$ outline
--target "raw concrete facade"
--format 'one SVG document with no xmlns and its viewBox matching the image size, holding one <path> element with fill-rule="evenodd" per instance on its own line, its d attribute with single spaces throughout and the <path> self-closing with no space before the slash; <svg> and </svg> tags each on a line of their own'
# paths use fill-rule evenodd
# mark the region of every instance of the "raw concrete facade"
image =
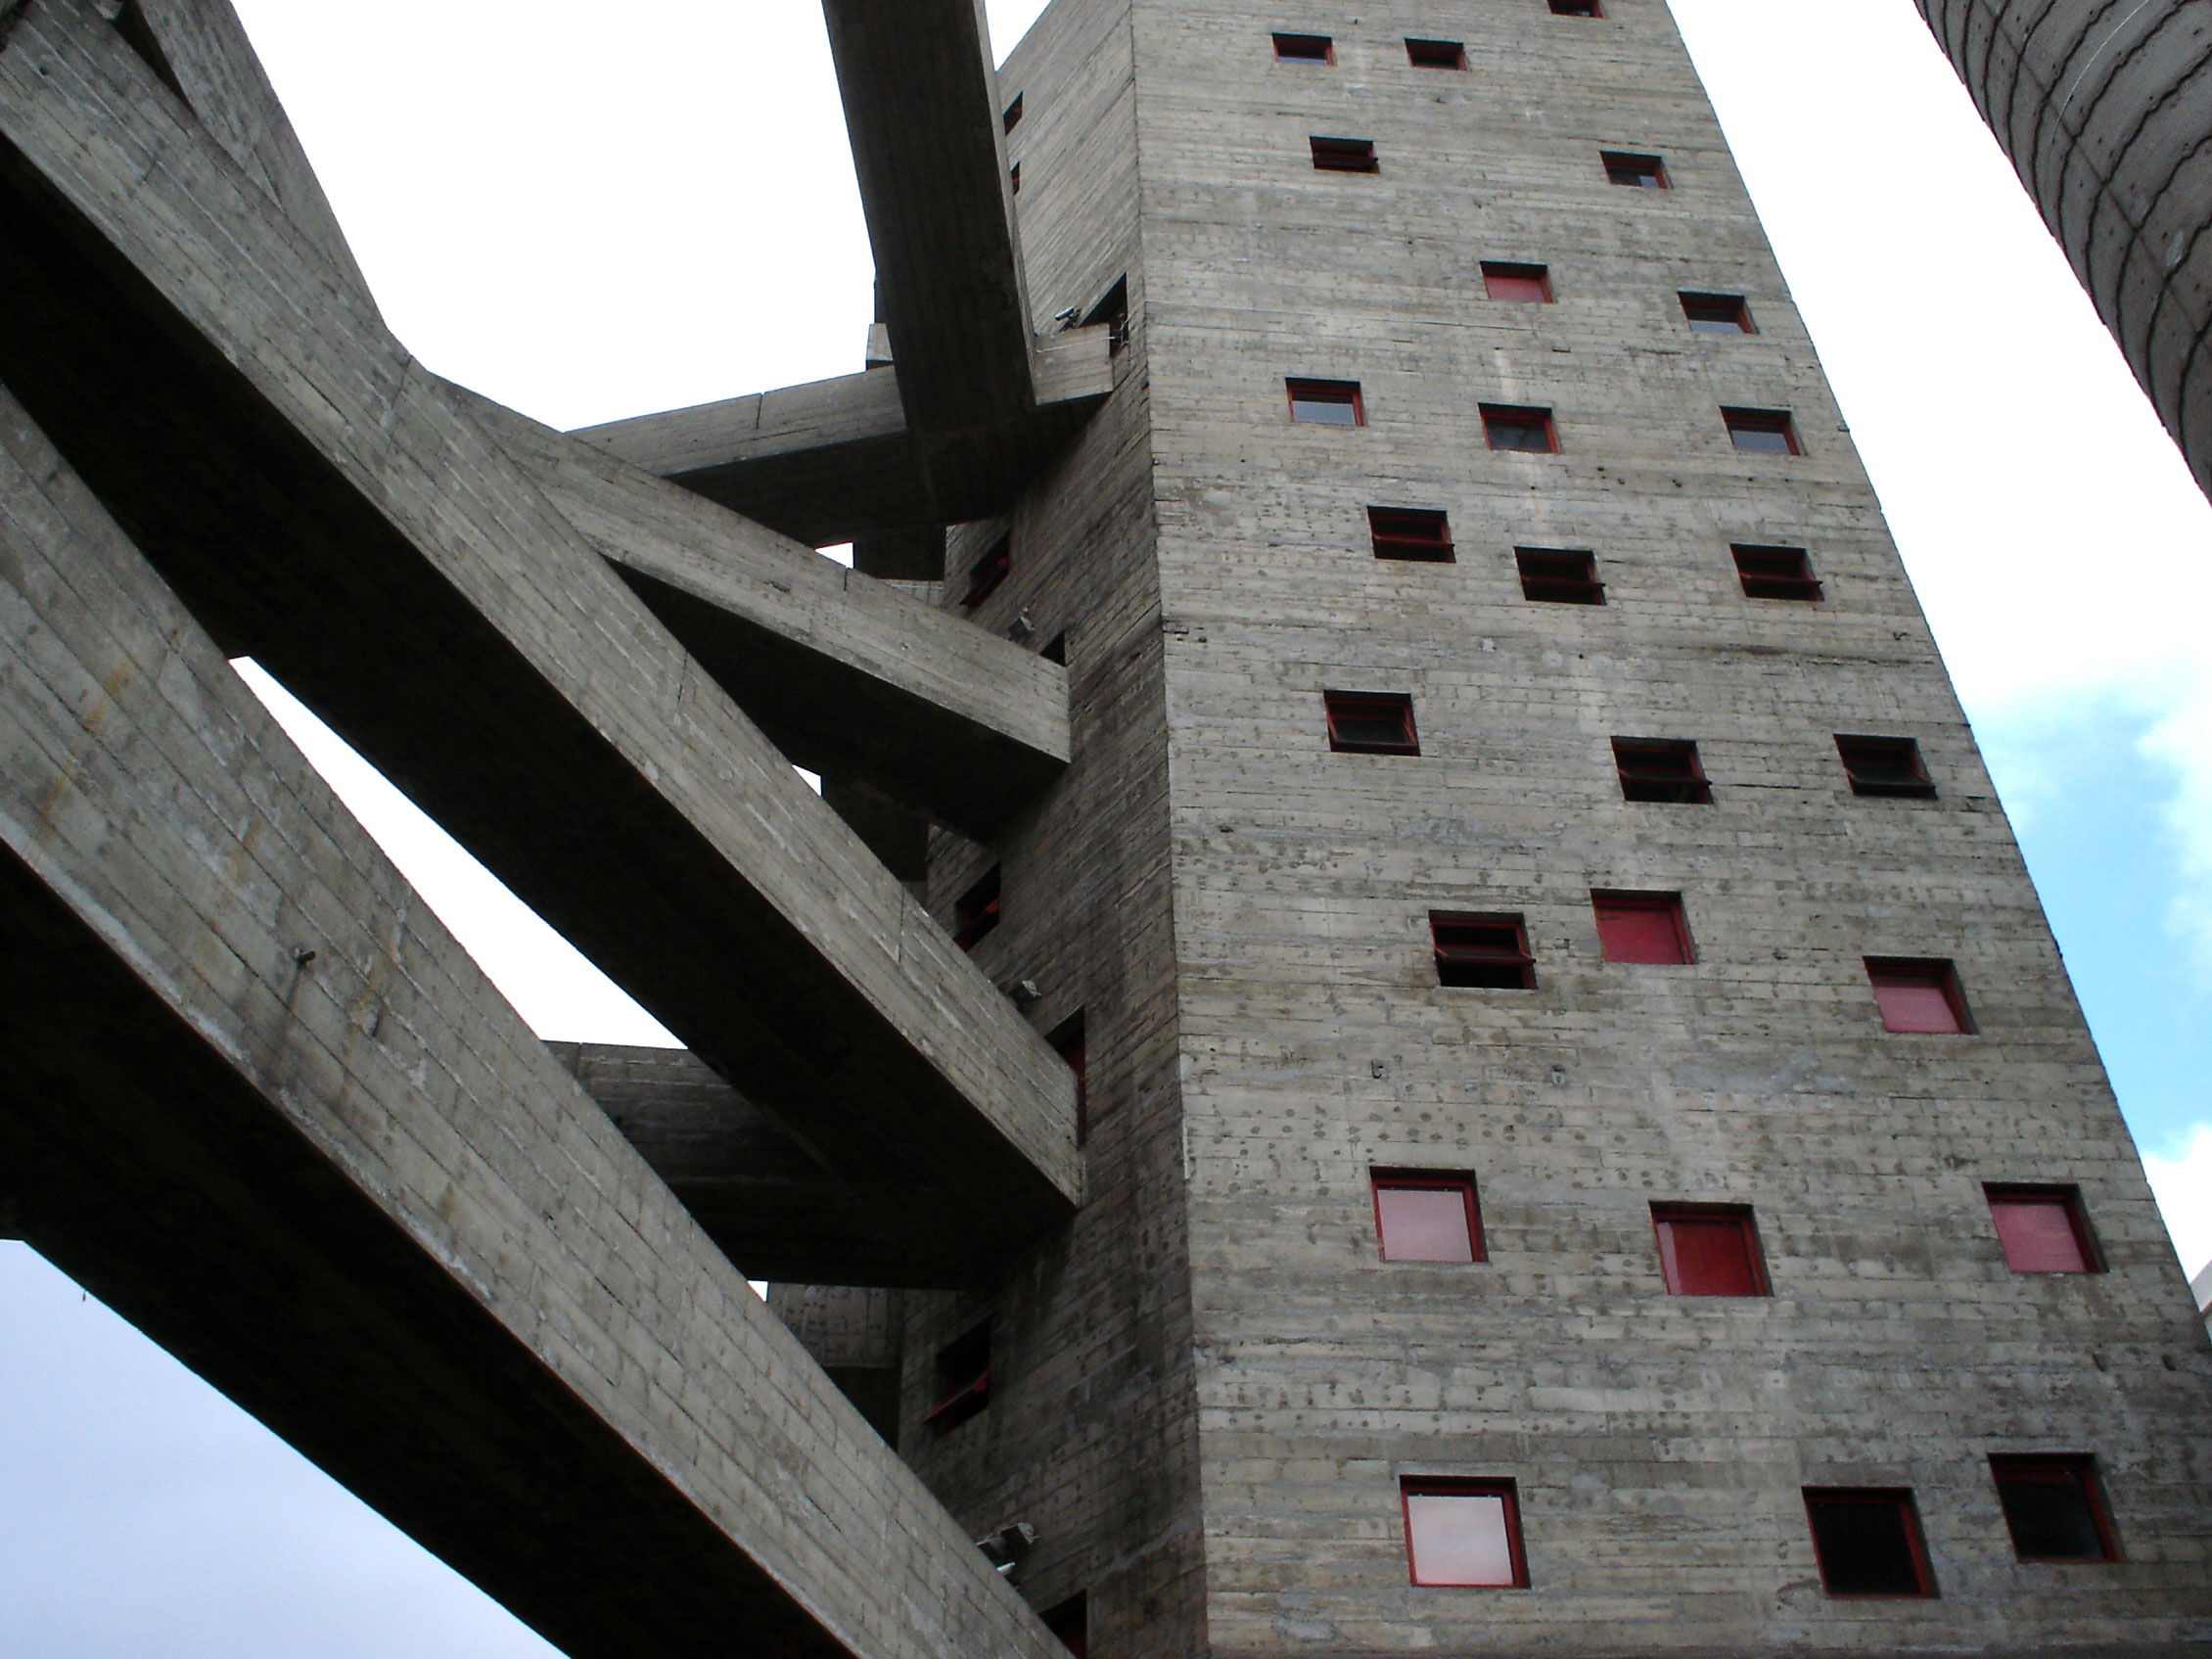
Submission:
<svg viewBox="0 0 2212 1659">
<path fill-rule="evenodd" d="M 572 1653 L 1045 1654 L 1055 1636 L 1105 1656 L 2212 1651 L 2212 1355 L 1991 786 L 1813 352 L 1662 0 L 1447 0 L 1297 18 L 1250 0 L 1057 0 L 994 76 L 976 0 L 832 0 L 827 9 L 879 269 L 875 366 L 843 379 L 558 435 L 435 379 L 387 335 L 222 0 L 0 5 L 0 246 L 9 952 L 45 989 L 6 1004 L 0 1215 Z M 691 1053 L 533 1042 L 221 666 L 246 650 L 288 680 L 684 1038 Z M 1406 1481 L 1512 1482 L 1526 1584 L 1489 1590 L 1409 1582 Z M 1910 1491 L 1934 1594 L 1829 1595 L 1805 1489 Z M 2094 1457 L 2117 1559 L 2019 1560 L 1989 1458 Z M 1762 1295 L 1670 1295 L 1652 1207 L 1728 1206 L 1756 1224 Z M 1482 1261 L 1383 1260 L 1374 1172 L 1470 1176 Z M 1986 1188 L 2074 1192 L 2096 1272 L 2011 1271 Z M 1432 913 L 1520 918 L 1533 985 L 1440 984 Z M 1867 961 L 1950 961 L 1971 1031 L 1887 1031 Z M 1693 961 L 1606 961 L 1593 895 L 1677 894 Z M 1333 751 L 1326 692 L 1409 699 L 1418 753 Z M 1696 744 L 1705 799 L 1627 800 L 1613 740 Z M 1933 789 L 1855 793 L 1836 738 L 1912 739 Z M 1446 514 L 1452 557 L 1378 558 L 1371 507 Z M 1804 549 L 1820 598 L 1748 593 L 1731 547 Z M 1586 558 L 1602 605 L 1525 585 L 1518 549 Z M 1359 424 L 1293 420 L 1291 380 L 1358 385 Z M 1484 407 L 1545 411 L 1542 451 L 1493 448 Z M 1696 332 L 1682 295 L 1740 297 L 1749 330 Z M 1317 169 L 1313 139 L 1370 142 L 1374 170 Z M 853 535 L 851 575 L 800 544 Z M 1522 300 L 1493 295 L 1483 263 L 1519 267 Z M 772 1275 L 770 1320 L 736 1279 Z"/>
</svg>

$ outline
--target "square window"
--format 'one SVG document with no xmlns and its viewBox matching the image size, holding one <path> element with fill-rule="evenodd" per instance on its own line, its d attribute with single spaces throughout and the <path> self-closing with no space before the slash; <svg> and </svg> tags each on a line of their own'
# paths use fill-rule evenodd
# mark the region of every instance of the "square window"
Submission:
<svg viewBox="0 0 2212 1659">
<path fill-rule="evenodd" d="M 1484 261 L 1480 265 L 1487 296 L 1493 300 L 1521 302 L 1551 303 L 1553 299 L 1546 265 Z"/>
<path fill-rule="evenodd" d="M 1515 560 L 1525 598 L 1531 601 L 1600 606 L 1605 603 L 1603 583 L 1595 576 L 1594 554 L 1585 551 L 1526 548 L 1515 548 Z"/>
<path fill-rule="evenodd" d="M 994 593 L 1010 572 L 1011 534 L 1005 534 L 996 539 L 974 568 L 969 586 L 961 601 L 964 610 L 974 611 Z"/>
<path fill-rule="evenodd" d="M 1672 187 L 1663 160 L 1657 156 L 1627 153 L 1601 152 L 1601 158 L 1608 180 L 1614 185 L 1647 189 L 1667 189 Z"/>
<path fill-rule="evenodd" d="M 1433 1171 L 1376 1170 L 1371 1175 L 1380 1255 L 1383 1260 L 1471 1264 L 1486 1260 L 1474 1180 L 1470 1174 Z"/>
<path fill-rule="evenodd" d="M 1910 1490 L 1900 1489 L 1805 1488 L 1803 1494 L 1823 1588 L 1830 1597 L 1929 1597 L 1936 1594 Z"/>
<path fill-rule="evenodd" d="M 1076 1143 L 1080 1148 L 1087 1143 L 1087 1081 L 1085 1022 L 1083 1013 L 1079 1011 L 1053 1031 L 1047 1038 L 1048 1043 L 1061 1057 L 1073 1073 L 1076 1086 Z"/>
<path fill-rule="evenodd" d="M 1476 915 L 1431 912 L 1430 923 L 1439 983 L 1446 987 L 1534 990 L 1536 983 L 1523 918 L 1517 914 Z"/>
<path fill-rule="evenodd" d="M 1084 1592 L 1080 1591 L 1042 1614 L 1042 1621 L 1048 1631 L 1078 1659 L 1087 1659 L 1087 1598 Z"/>
<path fill-rule="evenodd" d="M 2070 1185 L 1985 1185 L 1985 1193 L 2007 1267 L 2014 1272 L 2082 1273 L 2101 1270 L 2083 1210 L 2078 1188 Z"/>
<path fill-rule="evenodd" d="M 1410 1581 L 1414 1586 L 1473 1588 L 1525 1588 L 1529 1583 L 1521 1541 L 1516 1487 L 1512 1481 L 1404 1477 L 1401 1484 Z"/>
<path fill-rule="evenodd" d="M 1624 799 L 1632 802 L 1669 804 L 1711 804 L 1711 786 L 1702 772 L 1695 741 L 1615 738 L 1611 741 Z"/>
<path fill-rule="evenodd" d="M 1858 796 L 1931 799 L 1938 793 L 1924 767 L 1915 740 L 1905 738 L 1837 735 L 1836 743 L 1853 793 Z"/>
<path fill-rule="evenodd" d="M 1489 448 L 1495 450 L 1540 453 L 1557 452 L 1558 444 L 1551 410 L 1540 407 L 1482 404 L 1480 408 Z"/>
<path fill-rule="evenodd" d="M 1432 562 L 1453 562 L 1454 552 L 1446 513 L 1442 510 L 1370 506 L 1367 510 L 1374 554 L 1376 558 Z"/>
<path fill-rule="evenodd" d="M 2017 1558 L 2024 1562 L 2109 1562 L 2120 1558 L 2091 1456 L 2067 1454 L 2021 1456 L 1992 1454 L 1989 1461 Z"/>
<path fill-rule="evenodd" d="M 1737 545 L 1730 546 L 1743 591 L 1746 597 L 1816 602 L 1823 598 L 1822 585 L 1812 574 L 1807 550 L 1798 547 Z"/>
<path fill-rule="evenodd" d="M 1275 59 L 1282 62 L 1321 64 L 1333 64 L 1333 40 L 1330 36 L 1277 32 L 1271 36 Z"/>
<path fill-rule="evenodd" d="M 1409 756 L 1419 755 L 1411 699 L 1406 694 L 1323 691 L 1327 732 L 1332 751 L 1344 753 Z"/>
<path fill-rule="evenodd" d="M 1658 893 L 1594 892 L 1591 896 L 1603 961 L 1618 963 L 1688 965 L 1695 961 L 1680 895 Z"/>
<path fill-rule="evenodd" d="M 1744 453 L 1797 456 L 1803 453 L 1791 415 L 1787 411 L 1729 407 L 1724 407 L 1722 412 L 1734 448 Z"/>
<path fill-rule="evenodd" d="M 1009 178 L 1010 194 L 1019 196 L 1022 186 L 1022 170 L 1021 163 L 1017 162 L 1009 168 Z"/>
<path fill-rule="evenodd" d="M 1039 656 L 1044 660 L 1063 667 L 1067 666 L 1067 630 L 1062 630 L 1051 637 L 1039 652 Z"/>
<path fill-rule="evenodd" d="M 1010 133 L 1021 120 L 1024 113 L 1024 97 L 1020 93 L 1013 100 L 1002 112 L 1002 132 Z"/>
<path fill-rule="evenodd" d="M 1770 1294 L 1751 1210 L 1743 1206 L 1653 1205 L 1651 1211 L 1667 1291 L 1676 1296 L 1762 1297 Z"/>
<path fill-rule="evenodd" d="M 1363 426 L 1363 406 L 1359 385 L 1356 382 L 1291 379 L 1285 381 L 1292 422 L 1340 426 Z"/>
<path fill-rule="evenodd" d="M 1747 335 L 1756 333 L 1745 299 L 1740 296 L 1683 292 L 1678 297 L 1693 334 Z"/>
<path fill-rule="evenodd" d="M 964 951 L 972 951 L 977 943 L 996 928 L 1000 920 L 1001 866 L 993 865 L 956 900 L 954 944 Z"/>
<path fill-rule="evenodd" d="M 937 1403 L 924 1415 L 923 1422 L 942 1435 L 983 1411 L 989 1404 L 991 1383 L 991 1323 L 988 1319 L 942 1349 L 936 1361 Z"/>
<path fill-rule="evenodd" d="M 1952 962 L 1942 959 L 1866 958 L 1866 966 L 1886 1031 L 1897 1033 L 1971 1035 L 1973 1028 Z"/>
<path fill-rule="evenodd" d="M 1580 18 L 1600 19 L 1604 17 L 1599 0 L 1549 0 L 1549 9 L 1554 15 Z"/>
<path fill-rule="evenodd" d="M 1313 165 L 1319 170 L 1370 174 L 1379 172 L 1379 161 L 1373 141 L 1365 139 L 1314 136 L 1310 139 Z"/>
<path fill-rule="evenodd" d="M 1406 44 L 1409 62 L 1413 67 L 1452 70 L 1465 69 L 1466 64 L 1463 43 L 1458 41 L 1407 38 Z"/>
</svg>

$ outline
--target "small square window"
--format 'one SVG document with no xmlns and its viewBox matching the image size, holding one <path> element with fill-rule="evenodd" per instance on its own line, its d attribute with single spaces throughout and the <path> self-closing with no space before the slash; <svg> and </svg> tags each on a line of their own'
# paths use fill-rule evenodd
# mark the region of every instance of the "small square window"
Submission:
<svg viewBox="0 0 2212 1659">
<path fill-rule="evenodd" d="M 2015 1272 L 2081 1273 L 2101 1270 L 2076 1186 L 2067 1185 L 1985 1185 L 1985 1194 L 2007 1267 Z"/>
<path fill-rule="evenodd" d="M 969 586 L 961 601 L 963 609 L 972 611 L 979 607 L 994 593 L 1010 572 L 1011 536 L 1005 533 L 996 539 L 974 568 Z"/>
<path fill-rule="evenodd" d="M 1685 965 L 1695 961 L 1680 895 L 1655 893 L 1592 892 L 1591 896 L 1603 960 L 1614 963 Z"/>
<path fill-rule="evenodd" d="M 1042 1614 L 1042 1620 L 1047 1630 L 1078 1659 L 1087 1659 L 1087 1598 L 1084 1592 L 1080 1591 Z"/>
<path fill-rule="evenodd" d="M 1837 735 L 1836 744 L 1853 793 L 1858 796 L 1932 799 L 1938 793 L 1924 767 L 1915 739 Z"/>
<path fill-rule="evenodd" d="M 1313 165 L 1319 170 L 1370 174 L 1379 172 L 1379 161 L 1373 141 L 1365 139 L 1314 136 L 1310 139 Z"/>
<path fill-rule="evenodd" d="M 1682 740 L 1613 738 L 1612 745 L 1624 800 L 1642 803 L 1669 804 L 1711 804 L 1711 785 L 1703 774 L 1695 741 Z"/>
<path fill-rule="evenodd" d="M 1359 754 L 1417 756 L 1419 751 L 1410 695 L 1393 693 L 1372 693 L 1323 690 L 1327 733 L 1332 751 Z"/>
<path fill-rule="evenodd" d="M 1321 35 L 1277 32 L 1271 36 L 1275 59 L 1282 62 L 1321 64 L 1334 64 L 1332 37 Z"/>
<path fill-rule="evenodd" d="M 1651 1211 L 1665 1283 L 1670 1295 L 1690 1297 L 1760 1297 L 1770 1294 L 1751 1210 L 1744 1206 L 1653 1205 Z"/>
<path fill-rule="evenodd" d="M 1463 42 L 1447 40 L 1406 38 L 1406 43 L 1409 63 L 1414 67 L 1461 71 L 1466 66 Z"/>
<path fill-rule="evenodd" d="M 1337 426 L 1363 426 L 1363 406 L 1359 384 L 1355 382 L 1301 379 L 1290 379 L 1285 382 L 1292 422 Z"/>
<path fill-rule="evenodd" d="M 989 1405 L 991 1384 L 991 1323 L 988 1319 L 942 1349 L 936 1362 L 937 1403 L 926 1412 L 922 1421 L 941 1435 L 981 1413 Z"/>
<path fill-rule="evenodd" d="M 1678 297 L 1693 334 L 1747 335 L 1756 333 L 1745 299 L 1740 296 L 1683 292 Z"/>
<path fill-rule="evenodd" d="M 1410 1581 L 1414 1586 L 1465 1588 L 1525 1588 L 1529 1582 L 1520 1534 L 1516 1486 L 1512 1481 L 1406 1477 L 1401 1482 Z"/>
<path fill-rule="evenodd" d="M 1600 19 L 1604 17 L 1599 0 L 1549 0 L 1549 8 L 1553 15 L 1578 18 Z"/>
<path fill-rule="evenodd" d="M 2110 1562 L 2120 1558 L 2091 1456 L 2066 1454 L 2020 1456 L 1992 1454 L 1989 1461 L 2017 1558 L 2024 1562 Z"/>
<path fill-rule="evenodd" d="M 1430 923 L 1439 983 L 1445 987 L 1535 990 L 1536 979 L 1522 916 L 1515 914 L 1476 915 L 1431 912 Z"/>
<path fill-rule="evenodd" d="M 1487 296 L 1492 300 L 1522 302 L 1550 303 L 1553 299 L 1546 265 L 1484 261 L 1480 265 Z"/>
<path fill-rule="evenodd" d="M 1067 632 L 1063 630 L 1054 634 L 1040 650 L 1039 656 L 1044 660 L 1063 667 L 1067 666 Z"/>
<path fill-rule="evenodd" d="M 1076 1117 L 1075 1139 L 1079 1148 L 1088 1142 L 1086 1037 L 1084 1014 L 1079 1011 L 1053 1031 L 1047 1038 L 1048 1044 L 1057 1052 L 1073 1073 L 1076 1088 Z"/>
<path fill-rule="evenodd" d="M 1824 597 L 1821 583 L 1813 576 L 1807 551 L 1799 547 L 1737 545 L 1730 546 L 1744 595 L 1754 598 L 1819 602 Z"/>
<path fill-rule="evenodd" d="M 1021 120 L 1024 113 L 1024 96 L 1018 94 L 1002 113 L 1002 131 L 1009 134 Z"/>
<path fill-rule="evenodd" d="M 1734 448 L 1743 453 L 1796 456 L 1803 453 L 1792 417 L 1787 411 L 1731 407 L 1724 407 L 1722 412 Z"/>
<path fill-rule="evenodd" d="M 1474 1180 L 1470 1174 L 1420 1170 L 1375 1170 L 1371 1175 L 1380 1255 L 1383 1260 L 1471 1264 L 1486 1260 Z"/>
<path fill-rule="evenodd" d="M 1627 153 L 1601 152 L 1601 158 L 1608 180 L 1614 185 L 1646 189 L 1669 189 L 1671 184 L 1663 160 L 1657 156 Z"/>
<path fill-rule="evenodd" d="M 1551 410 L 1543 407 L 1483 404 L 1480 408 L 1488 444 L 1490 449 L 1533 453 L 1557 452 L 1558 444 Z"/>
<path fill-rule="evenodd" d="M 1805 1488 L 1803 1494 L 1823 1588 L 1830 1597 L 1931 1597 L 1936 1592 L 1910 1490 L 1900 1489 Z"/>
<path fill-rule="evenodd" d="M 1538 602 L 1603 606 L 1605 602 L 1603 584 L 1596 576 L 1593 553 L 1585 551 L 1526 548 L 1515 548 L 1515 558 L 1525 599 Z"/>
<path fill-rule="evenodd" d="M 1019 196 L 1022 186 L 1022 168 L 1020 163 L 1016 162 L 1009 168 L 1009 178 L 1010 194 Z"/>
<path fill-rule="evenodd" d="M 997 927 L 1001 918 L 1000 902 L 1001 867 L 994 864 L 956 900 L 954 944 L 964 951 L 971 951 L 980 941 Z"/>
<path fill-rule="evenodd" d="M 1442 510 L 1370 506 L 1367 510 L 1374 554 L 1376 558 L 1432 562 L 1453 562 L 1454 552 L 1446 512 Z"/>
<path fill-rule="evenodd" d="M 1894 1033 L 1944 1034 L 1971 1034 L 1973 1029 L 1954 968 L 1950 960 L 1870 958 L 1865 960 L 1885 1030 Z"/>
</svg>

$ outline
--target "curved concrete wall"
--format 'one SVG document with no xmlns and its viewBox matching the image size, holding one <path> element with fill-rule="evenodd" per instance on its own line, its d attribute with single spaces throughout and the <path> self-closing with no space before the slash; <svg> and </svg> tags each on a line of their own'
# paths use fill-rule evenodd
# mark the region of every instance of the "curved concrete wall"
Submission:
<svg viewBox="0 0 2212 1659">
<path fill-rule="evenodd" d="M 2011 161 L 2203 488 L 2212 495 L 2212 0 L 1915 0 Z"/>
</svg>

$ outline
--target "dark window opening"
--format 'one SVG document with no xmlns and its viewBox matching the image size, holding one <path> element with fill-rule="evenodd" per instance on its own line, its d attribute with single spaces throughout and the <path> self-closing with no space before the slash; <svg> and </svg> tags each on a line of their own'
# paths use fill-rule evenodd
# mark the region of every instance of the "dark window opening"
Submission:
<svg viewBox="0 0 2212 1659">
<path fill-rule="evenodd" d="M 1379 161 L 1373 141 L 1365 139 L 1314 136 L 1310 139 L 1313 165 L 1319 170 L 1372 174 L 1379 172 Z"/>
<path fill-rule="evenodd" d="M 1117 279 L 1107 292 L 1082 319 L 1082 326 L 1109 325 L 1109 356 L 1116 355 L 1128 345 L 1129 335 L 1128 289 L 1126 275 Z"/>
<path fill-rule="evenodd" d="M 1551 412 L 1548 408 L 1483 404 L 1481 410 L 1488 445 L 1493 450 L 1543 453 L 1557 452 L 1558 443 Z"/>
<path fill-rule="evenodd" d="M 1271 35 L 1274 55 L 1278 61 L 1305 63 L 1333 64 L 1333 40 L 1329 36 L 1278 32 Z"/>
<path fill-rule="evenodd" d="M 1682 740 L 1613 738 L 1612 745 L 1624 800 L 1633 802 L 1662 804 L 1711 804 L 1711 785 L 1703 773 L 1695 741 Z"/>
<path fill-rule="evenodd" d="M 1054 634 L 1041 649 L 1039 655 L 1045 660 L 1064 667 L 1067 665 L 1067 632 L 1063 630 Z"/>
<path fill-rule="evenodd" d="M 2075 1273 L 2100 1271 L 2101 1266 L 2084 1213 L 2078 1188 L 2071 1185 L 1991 1185 L 1984 1189 L 2005 1259 L 2010 1271 Z"/>
<path fill-rule="evenodd" d="M 1898 1489 L 1805 1488 L 1803 1493 L 1823 1589 L 1831 1597 L 1928 1597 L 1936 1594 L 1910 1490 Z"/>
<path fill-rule="evenodd" d="M 2105 1562 L 2120 1558 L 2092 1457 L 2085 1455 L 2059 1454 L 2021 1456 L 1992 1454 L 1989 1461 L 2017 1558 L 2025 1562 Z"/>
<path fill-rule="evenodd" d="M 1611 963 L 1687 965 L 1695 960 L 1680 894 L 1662 893 L 1592 892 L 1591 897 L 1603 960 Z"/>
<path fill-rule="evenodd" d="M 1926 770 L 1914 739 L 1841 735 L 1834 739 L 1853 793 L 1858 796 L 1932 799 L 1938 793 Z"/>
<path fill-rule="evenodd" d="M 1678 297 L 1693 334 L 1736 334 L 1747 335 L 1756 333 L 1745 299 L 1740 296 L 1683 292 Z"/>
<path fill-rule="evenodd" d="M 1550 0 L 1550 10 L 1554 15 L 1579 18 L 1600 19 L 1604 17 L 1599 0 Z"/>
<path fill-rule="evenodd" d="M 1019 196 L 1022 186 L 1022 164 L 1016 161 L 1009 170 L 1010 193 Z"/>
<path fill-rule="evenodd" d="M 1010 104 L 1006 106 L 1002 113 L 1002 131 L 1009 134 L 1021 120 L 1024 113 L 1024 96 L 1018 93 Z"/>
<path fill-rule="evenodd" d="M 1951 961 L 1939 959 L 1866 958 L 1865 963 L 1886 1032 L 1968 1035 L 1973 1031 L 1963 994 Z"/>
<path fill-rule="evenodd" d="M 1054 1030 L 1047 1038 L 1049 1045 L 1058 1053 L 1074 1075 L 1076 1089 L 1076 1144 L 1081 1147 L 1086 1144 L 1088 1127 L 1087 1092 L 1086 1035 L 1084 1015 L 1080 1010 Z"/>
<path fill-rule="evenodd" d="M 1753 598 L 1818 602 L 1823 598 L 1822 584 L 1812 574 L 1807 550 L 1793 547 L 1739 545 L 1730 546 L 1744 595 Z"/>
<path fill-rule="evenodd" d="M 1515 548 L 1515 558 L 1525 599 L 1539 602 L 1603 606 L 1605 602 L 1603 583 L 1597 578 L 1593 554 L 1586 551 L 1526 548 Z"/>
<path fill-rule="evenodd" d="M 1474 1177 L 1467 1173 L 1419 1170 L 1375 1170 L 1370 1173 L 1381 1260 L 1471 1264 L 1486 1261 Z"/>
<path fill-rule="evenodd" d="M 1722 412 L 1734 448 L 1743 453 L 1798 456 L 1803 453 L 1792 416 L 1787 411 L 1731 407 L 1724 407 Z"/>
<path fill-rule="evenodd" d="M 1332 752 L 1403 756 L 1419 755 L 1411 697 L 1406 694 L 1323 690 L 1327 733 Z"/>
<path fill-rule="evenodd" d="M 1285 382 L 1291 417 L 1297 423 L 1341 426 L 1363 426 L 1363 405 L 1359 384 L 1356 382 L 1291 379 Z"/>
<path fill-rule="evenodd" d="M 1449 40 L 1406 38 L 1406 45 L 1409 62 L 1413 67 L 1456 70 L 1465 69 L 1466 64 L 1463 42 Z"/>
<path fill-rule="evenodd" d="M 1521 1537 L 1516 1487 L 1514 1481 L 1406 1477 L 1401 1484 L 1410 1581 L 1414 1586 L 1464 1588 L 1526 1588 L 1529 1580 Z"/>
<path fill-rule="evenodd" d="M 191 103 L 178 76 L 145 17 L 140 0 L 124 0 L 110 20 L 114 27 L 156 74 L 182 102 Z"/>
<path fill-rule="evenodd" d="M 1483 261 L 1480 267 L 1488 299 L 1520 302 L 1550 303 L 1553 300 L 1547 266 L 1540 264 Z"/>
<path fill-rule="evenodd" d="M 1078 1659 L 1087 1659 L 1087 1598 L 1084 1592 L 1080 1591 L 1040 1615 L 1047 1630 Z"/>
<path fill-rule="evenodd" d="M 1434 562 L 1453 562 L 1454 552 L 1446 513 L 1442 510 L 1370 506 L 1367 511 L 1375 558 Z"/>
<path fill-rule="evenodd" d="M 956 900 L 954 943 L 964 951 L 971 951 L 980 941 L 998 926 L 1001 916 L 1001 866 L 993 865 Z"/>
<path fill-rule="evenodd" d="M 1601 152 L 1601 158 L 1608 180 L 1614 185 L 1646 189 L 1669 189 L 1671 184 L 1662 157 L 1628 153 Z"/>
<path fill-rule="evenodd" d="M 974 568 L 969 586 L 961 601 L 963 609 L 972 611 L 981 606 L 1000 585 L 1010 572 L 1011 537 L 1009 532 L 997 538 Z"/>
<path fill-rule="evenodd" d="M 1537 982 L 1523 919 L 1519 914 L 1477 915 L 1430 912 L 1430 925 L 1439 985 L 1454 988 L 1534 990 Z"/>
<path fill-rule="evenodd" d="M 922 1420 L 941 1435 L 981 1413 L 990 1403 L 991 1323 L 988 1319 L 942 1349 L 936 1362 L 937 1401 Z"/>
<path fill-rule="evenodd" d="M 1739 1206 L 1653 1204 L 1651 1212 L 1667 1292 L 1687 1297 L 1761 1297 L 1770 1294 L 1751 1209 Z"/>
</svg>

